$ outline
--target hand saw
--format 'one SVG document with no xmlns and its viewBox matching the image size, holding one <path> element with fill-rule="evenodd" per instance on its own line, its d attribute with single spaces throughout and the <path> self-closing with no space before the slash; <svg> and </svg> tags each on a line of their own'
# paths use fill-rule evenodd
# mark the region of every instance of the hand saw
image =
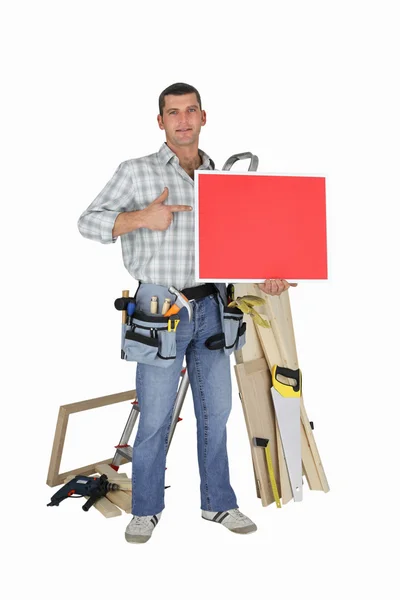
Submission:
<svg viewBox="0 0 400 600">
<path fill-rule="evenodd" d="M 294 501 L 302 501 L 302 475 L 301 442 L 300 402 L 301 392 L 301 373 L 300 369 L 294 370 L 274 365 L 271 372 L 272 378 L 272 384 L 271 393 L 273 401 L 280 434 L 291 487 Z M 277 376 L 282 376 L 296 381 L 295 386 L 278 381 Z"/>
</svg>

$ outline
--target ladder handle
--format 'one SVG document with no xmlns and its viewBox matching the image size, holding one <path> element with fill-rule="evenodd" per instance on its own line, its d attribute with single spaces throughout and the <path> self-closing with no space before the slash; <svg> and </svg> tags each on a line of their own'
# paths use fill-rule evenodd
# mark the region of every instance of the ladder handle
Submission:
<svg viewBox="0 0 400 600">
<path fill-rule="evenodd" d="M 230 170 L 233 165 L 239 160 L 242 160 L 250 158 L 251 160 L 248 171 L 257 171 L 259 161 L 258 157 L 250 152 L 240 153 L 234 154 L 230 157 L 227 160 L 223 166 L 221 170 Z"/>
</svg>

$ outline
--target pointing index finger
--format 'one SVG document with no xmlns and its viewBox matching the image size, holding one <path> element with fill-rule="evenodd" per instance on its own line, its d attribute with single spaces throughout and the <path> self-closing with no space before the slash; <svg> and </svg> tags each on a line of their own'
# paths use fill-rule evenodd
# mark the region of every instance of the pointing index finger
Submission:
<svg viewBox="0 0 400 600">
<path fill-rule="evenodd" d="M 187 205 L 170 205 L 169 208 L 171 212 L 191 211 L 194 209 L 191 206 Z"/>
</svg>

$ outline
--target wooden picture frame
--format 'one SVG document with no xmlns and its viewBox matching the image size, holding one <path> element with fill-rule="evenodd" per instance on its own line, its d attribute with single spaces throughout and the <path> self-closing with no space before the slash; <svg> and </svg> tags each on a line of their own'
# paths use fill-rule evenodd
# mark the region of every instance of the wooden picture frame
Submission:
<svg viewBox="0 0 400 600">
<path fill-rule="evenodd" d="M 100 464 L 111 464 L 114 457 L 109 458 L 105 460 L 98 460 L 91 464 L 87 465 L 62 473 L 59 472 L 70 413 L 71 414 L 130 400 L 136 400 L 136 389 L 127 391 L 64 405 L 60 406 L 53 443 L 46 485 L 52 487 L 63 484 L 68 477 L 78 475 L 84 475 L 89 476 L 96 472 L 96 465 Z M 127 463 L 128 459 L 122 459 L 121 464 Z"/>
</svg>

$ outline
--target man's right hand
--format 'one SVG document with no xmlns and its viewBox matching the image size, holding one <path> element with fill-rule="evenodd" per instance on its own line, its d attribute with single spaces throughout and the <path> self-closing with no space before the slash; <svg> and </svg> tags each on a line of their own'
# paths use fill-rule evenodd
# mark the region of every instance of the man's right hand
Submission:
<svg viewBox="0 0 400 600">
<path fill-rule="evenodd" d="M 191 211 L 193 207 L 186 205 L 164 205 L 163 203 L 168 197 L 168 188 L 164 188 L 163 192 L 148 206 L 144 209 L 138 211 L 124 212 L 120 213 L 116 218 L 112 232 L 113 239 L 120 236 L 140 228 L 147 228 L 151 230 L 166 230 L 170 225 L 173 219 L 173 213 L 183 211 Z"/>
<path fill-rule="evenodd" d="M 170 225 L 173 219 L 173 212 L 192 211 L 192 207 L 187 205 L 166 205 L 162 204 L 168 199 L 168 188 L 164 188 L 163 192 L 147 207 L 141 211 L 141 216 L 143 224 L 142 226 L 151 230 L 158 230 L 162 231 L 167 229 Z"/>
</svg>

